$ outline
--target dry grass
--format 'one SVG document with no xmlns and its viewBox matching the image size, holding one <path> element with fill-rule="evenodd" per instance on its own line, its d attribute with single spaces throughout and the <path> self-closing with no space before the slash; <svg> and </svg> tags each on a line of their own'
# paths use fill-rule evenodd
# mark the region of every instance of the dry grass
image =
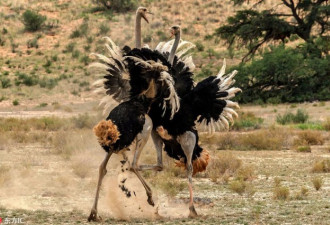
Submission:
<svg viewBox="0 0 330 225">
<path fill-rule="evenodd" d="M 308 195 L 308 189 L 306 187 L 302 187 L 300 191 L 296 192 L 294 196 L 293 197 L 294 200 L 301 200 L 305 199 Z"/>
<path fill-rule="evenodd" d="M 232 154 L 231 153 L 221 152 L 223 153 L 218 153 L 211 161 L 209 166 L 208 167 L 206 173 L 205 171 L 205 176 L 210 178 L 213 182 L 217 182 L 218 178 L 223 178 L 225 182 L 228 181 L 229 177 L 234 175 L 235 172 L 241 167 L 242 163 L 242 161 Z"/>
<path fill-rule="evenodd" d="M 312 172 L 315 173 L 326 173 L 330 172 L 330 159 L 323 159 L 316 161 L 313 165 Z"/>
<path fill-rule="evenodd" d="M 312 182 L 314 187 L 317 191 L 320 190 L 323 184 L 323 179 L 320 177 L 314 177 L 313 179 L 312 177 Z"/>
<path fill-rule="evenodd" d="M 282 181 L 279 177 L 275 177 L 274 180 L 274 186 L 276 187 L 280 186 Z"/>
<path fill-rule="evenodd" d="M 230 189 L 240 195 L 242 195 L 245 191 L 246 186 L 246 182 L 242 180 L 235 180 L 229 183 L 229 189 Z"/>
<path fill-rule="evenodd" d="M 152 177 L 152 179 L 149 179 L 149 182 L 158 189 L 160 190 L 167 195 L 173 198 L 179 193 L 185 189 L 187 188 L 187 184 L 186 180 L 183 181 L 179 179 L 174 179 L 174 175 L 171 170 L 164 169 L 166 170 L 161 173 L 158 173 L 156 177 L 153 171 L 149 172 L 147 177 L 150 178 Z"/>
<path fill-rule="evenodd" d="M 323 145 L 325 140 L 322 134 L 323 133 L 319 131 L 305 130 L 307 131 L 302 131 L 298 133 L 298 137 L 299 138 L 295 139 L 294 144 L 297 145 L 302 144 L 302 145 L 306 144 L 311 145 Z"/>
<path fill-rule="evenodd" d="M 288 148 L 289 144 L 290 138 L 293 134 L 291 130 L 280 128 L 271 128 L 269 129 L 265 129 L 243 133 L 228 133 L 221 135 L 217 140 L 218 145 L 218 149 L 223 150 L 227 149 L 236 150 L 279 150 L 284 148 Z"/>
<path fill-rule="evenodd" d="M 250 181 L 255 177 L 254 170 L 255 172 L 254 167 L 250 166 L 244 166 L 246 165 L 241 166 L 241 167 L 237 169 L 235 176 L 237 179 L 245 181 L 249 180 Z"/>
<path fill-rule="evenodd" d="M 82 159 L 78 161 L 73 163 L 72 165 L 73 173 L 79 177 L 82 178 L 86 178 L 89 174 L 89 173 L 91 170 L 89 166 L 88 165 L 88 160 L 84 159 Z"/>
<path fill-rule="evenodd" d="M 308 153 L 312 152 L 311 151 L 311 147 L 308 145 L 304 145 L 302 146 L 297 146 L 296 148 L 297 152 Z"/>
<path fill-rule="evenodd" d="M 0 169 L 0 187 L 5 186 L 8 182 L 10 179 L 10 173 L 9 175 L 10 170 L 9 167 L 3 166 L 1 164 Z"/>
<path fill-rule="evenodd" d="M 330 131 L 330 117 L 326 117 L 328 118 L 322 123 L 323 128 L 327 131 Z"/>
<path fill-rule="evenodd" d="M 289 195 L 290 193 L 289 188 L 284 186 L 278 185 L 279 186 L 275 186 L 273 192 L 273 198 L 276 200 L 285 200 L 289 199 Z"/>
</svg>

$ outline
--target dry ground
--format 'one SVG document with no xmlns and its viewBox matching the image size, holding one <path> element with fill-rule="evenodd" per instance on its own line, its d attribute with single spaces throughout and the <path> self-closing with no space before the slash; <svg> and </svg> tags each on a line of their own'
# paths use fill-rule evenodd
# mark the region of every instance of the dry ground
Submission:
<svg viewBox="0 0 330 225">
<path fill-rule="evenodd" d="M 223 154 L 231 153 L 235 157 L 239 158 L 244 166 L 248 168 L 253 168 L 253 174 L 246 182 L 253 189 L 246 190 L 241 196 L 233 191 L 230 185 L 235 178 L 230 176 L 228 183 L 220 179 L 213 183 L 207 174 L 201 174 L 194 179 L 194 187 L 196 195 L 196 207 L 201 217 L 193 220 L 187 218 L 188 212 L 187 200 L 189 195 L 184 171 L 175 170 L 172 159 L 165 158 L 165 170 L 159 173 L 153 172 L 144 174 L 152 185 L 156 202 L 158 203 L 159 214 L 165 218 L 153 222 L 155 209 L 146 204 L 146 197 L 141 185 L 134 177 L 130 177 L 131 188 L 137 192 L 137 197 L 127 199 L 118 188 L 118 181 L 123 175 L 118 178 L 120 157 L 115 156 L 110 159 L 109 171 L 102 190 L 99 209 L 104 221 L 118 224 L 137 223 L 157 223 L 176 224 L 180 223 L 205 224 L 325 224 L 329 221 L 330 195 L 330 181 L 328 173 L 311 173 L 315 161 L 330 158 L 329 147 L 329 134 L 325 131 L 326 143 L 321 146 L 312 146 L 312 153 L 299 153 L 294 150 L 261 151 L 219 151 L 216 144 L 201 143 L 209 148 L 214 159 Z M 0 151 L 0 207 L 0 217 L 5 218 L 21 217 L 28 224 L 66 224 L 85 223 L 93 200 L 97 179 L 98 167 L 104 156 L 104 152 L 100 149 L 90 129 L 74 130 L 70 134 L 70 152 L 59 152 L 53 141 L 38 143 L 16 143 L 12 141 L 2 140 Z M 322 120 L 318 115 L 321 110 L 325 117 L 329 117 L 329 101 L 321 106 L 309 104 L 299 104 L 293 107 L 283 105 L 262 107 L 256 106 L 242 106 L 242 111 L 252 111 L 262 115 L 267 115 L 265 119 L 272 120 L 276 114 L 272 108 L 283 109 L 287 108 L 295 112 L 296 108 L 307 108 L 313 121 Z M 273 195 L 276 179 L 281 179 L 281 185 L 288 188 L 290 193 L 288 200 L 274 200 Z M 156 158 L 152 143 L 148 142 L 141 162 L 154 163 Z M 172 193 L 165 191 L 159 185 L 163 179 L 175 180 L 178 189 Z M 312 181 L 315 177 L 323 179 L 323 184 L 319 192 L 314 189 Z M 300 198 L 296 196 L 304 186 L 309 192 Z M 45 112 L 30 110 L 30 114 L 34 116 L 43 116 Z M 62 131 L 57 131 L 49 134 L 55 136 Z M 78 112 L 64 112 L 68 114 L 73 116 Z M 121 220 L 133 216 L 130 221 Z M 15 116 L 26 113 L 22 111 Z M 169 189 L 174 187 L 164 186 Z"/>
<path fill-rule="evenodd" d="M 207 138 L 202 145 L 207 146 L 215 159 L 224 154 L 230 153 L 241 160 L 242 164 L 248 168 L 253 168 L 254 173 L 246 182 L 251 188 L 240 195 L 233 191 L 230 185 L 236 177 L 230 177 L 228 183 L 223 181 L 220 173 L 218 182 L 213 182 L 208 174 L 201 174 L 194 179 L 197 210 L 201 216 L 195 220 L 187 219 L 188 211 L 187 201 L 188 195 L 185 172 L 174 168 L 172 160 L 165 158 L 165 170 L 159 173 L 153 172 L 143 174 L 152 185 L 162 219 L 153 221 L 155 210 L 147 205 L 144 192 L 140 184 L 134 178 L 130 178 L 132 189 L 138 193 L 136 198 L 127 199 L 118 188 L 118 157 L 110 158 L 109 171 L 102 190 L 99 210 L 106 223 L 123 224 L 184 224 L 327 224 L 330 219 L 330 182 L 329 173 L 311 173 L 314 162 L 320 159 L 329 159 L 329 132 L 323 131 L 322 135 L 326 136 L 324 146 L 312 146 L 312 153 L 298 153 L 294 149 L 270 151 L 219 151 L 214 139 L 210 145 Z M 90 84 L 97 78 L 80 59 L 95 51 L 103 52 L 101 37 L 107 35 L 112 37 L 119 46 L 133 45 L 133 35 L 134 13 L 114 14 L 110 20 L 103 13 L 88 13 L 92 6 L 90 0 L 76 0 L 70 1 L 2 0 L 0 4 L 0 29 L 6 28 L 9 32 L 3 36 L 6 42 L 0 49 L 0 72 L 11 80 L 12 87 L 0 90 L 0 119 L 10 117 L 27 119 L 53 116 L 65 120 L 86 112 L 92 117 L 101 118 L 96 97 L 91 94 Z M 19 132 L 0 132 L 0 218 L 22 218 L 26 224 L 87 224 L 86 220 L 91 207 L 97 181 L 98 167 L 104 156 L 90 128 L 76 129 L 65 130 L 37 131 L 23 130 Z M 152 37 L 149 43 L 152 48 L 161 40 L 167 40 L 167 27 L 177 23 L 181 25 L 184 39 L 194 42 L 200 41 L 205 50 L 193 52 L 198 74 L 203 66 L 211 65 L 212 73 L 222 65 L 222 58 L 230 58 L 226 65 L 231 66 L 239 62 L 245 51 L 240 50 L 233 52 L 233 58 L 223 42 L 218 43 L 205 39 L 236 10 L 228 1 L 208 0 L 195 0 L 179 1 L 171 0 L 151 1 L 143 1 L 155 14 L 143 31 L 143 38 Z M 262 126 L 267 129 L 275 123 L 276 115 L 295 111 L 300 107 L 309 113 L 311 122 L 321 123 L 330 117 L 330 102 L 320 103 L 290 104 L 255 106 L 243 105 L 241 111 L 250 112 L 264 119 Z M 48 32 L 44 30 L 36 33 L 25 32 L 20 18 L 25 9 L 33 9 L 48 17 L 48 21 L 60 20 L 58 26 Z M 17 72 L 23 72 L 28 75 L 37 74 L 39 78 L 54 79 L 63 77 L 54 88 L 42 88 L 38 85 L 30 87 L 14 84 Z M 276 200 L 272 198 L 276 179 L 282 180 L 282 185 L 290 190 L 289 200 Z M 78 28 L 88 16 L 88 35 L 73 39 L 69 37 L 74 30 Z M 154 163 L 156 158 L 153 146 L 149 141 L 141 162 Z M 76 48 L 80 53 L 79 57 L 73 57 L 71 52 L 63 52 L 70 43 L 76 43 Z M 315 190 L 311 180 L 316 178 L 324 180 L 320 191 Z M 38 37 L 39 48 L 27 48 L 27 41 Z M 102 23 L 106 24 L 110 29 L 106 34 L 98 35 Z M 300 198 L 295 197 L 303 186 L 308 190 L 307 195 Z M 278 7 L 275 1 L 269 1 L 265 7 Z M 129 221 L 121 220 L 130 214 L 135 216 Z M 47 70 L 44 65 L 51 59 L 52 63 Z M 12 44 L 17 44 L 16 52 L 12 53 Z M 13 100 L 18 100 L 19 106 L 13 106 Z M 210 54 L 210 49 L 215 49 L 215 55 Z"/>
</svg>

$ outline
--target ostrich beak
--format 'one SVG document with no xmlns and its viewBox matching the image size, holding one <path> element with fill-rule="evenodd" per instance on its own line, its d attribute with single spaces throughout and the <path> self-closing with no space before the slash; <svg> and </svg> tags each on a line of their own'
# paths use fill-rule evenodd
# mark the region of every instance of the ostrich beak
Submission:
<svg viewBox="0 0 330 225">
<path fill-rule="evenodd" d="M 170 37 L 171 39 L 174 35 L 174 33 L 175 33 L 173 28 L 170 28 L 170 33 L 171 33 Z"/>
<path fill-rule="evenodd" d="M 142 18 L 148 23 L 149 23 L 149 21 L 145 14 L 142 14 Z"/>
</svg>

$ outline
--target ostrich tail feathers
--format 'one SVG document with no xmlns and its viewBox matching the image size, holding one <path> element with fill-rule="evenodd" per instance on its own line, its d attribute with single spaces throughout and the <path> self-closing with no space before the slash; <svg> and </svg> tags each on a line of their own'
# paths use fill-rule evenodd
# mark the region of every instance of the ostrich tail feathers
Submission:
<svg viewBox="0 0 330 225">
<path fill-rule="evenodd" d="M 107 120 L 103 120 L 97 124 L 93 129 L 94 132 L 97 137 L 99 143 L 103 146 L 109 146 L 115 143 L 119 139 L 120 133 L 118 130 L 117 126 L 110 120 L 106 121 Z"/>
<path fill-rule="evenodd" d="M 194 160 L 193 159 L 192 165 L 193 163 L 193 175 L 197 174 L 196 173 L 205 171 L 207 166 L 208 166 L 209 160 L 210 158 L 209 151 L 205 149 L 204 148 L 202 152 L 201 152 L 199 157 Z M 176 166 L 179 167 L 187 169 L 186 163 L 185 163 L 183 159 L 175 162 Z"/>
</svg>

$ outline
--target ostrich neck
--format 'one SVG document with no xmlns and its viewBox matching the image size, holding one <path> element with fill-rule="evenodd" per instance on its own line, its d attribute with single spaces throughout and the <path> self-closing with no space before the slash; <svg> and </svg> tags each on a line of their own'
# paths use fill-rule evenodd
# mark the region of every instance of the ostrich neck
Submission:
<svg viewBox="0 0 330 225">
<path fill-rule="evenodd" d="M 141 48 L 141 15 L 139 14 L 136 15 L 135 31 L 136 48 Z"/>
<path fill-rule="evenodd" d="M 172 65 L 173 63 L 176 51 L 179 44 L 180 38 L 180 32 L 178 32 L 175 36 L 175 40 L 170 53 L 169 58 L 169 60 L 168 58 L 170 64 Z"/>
</svg>

